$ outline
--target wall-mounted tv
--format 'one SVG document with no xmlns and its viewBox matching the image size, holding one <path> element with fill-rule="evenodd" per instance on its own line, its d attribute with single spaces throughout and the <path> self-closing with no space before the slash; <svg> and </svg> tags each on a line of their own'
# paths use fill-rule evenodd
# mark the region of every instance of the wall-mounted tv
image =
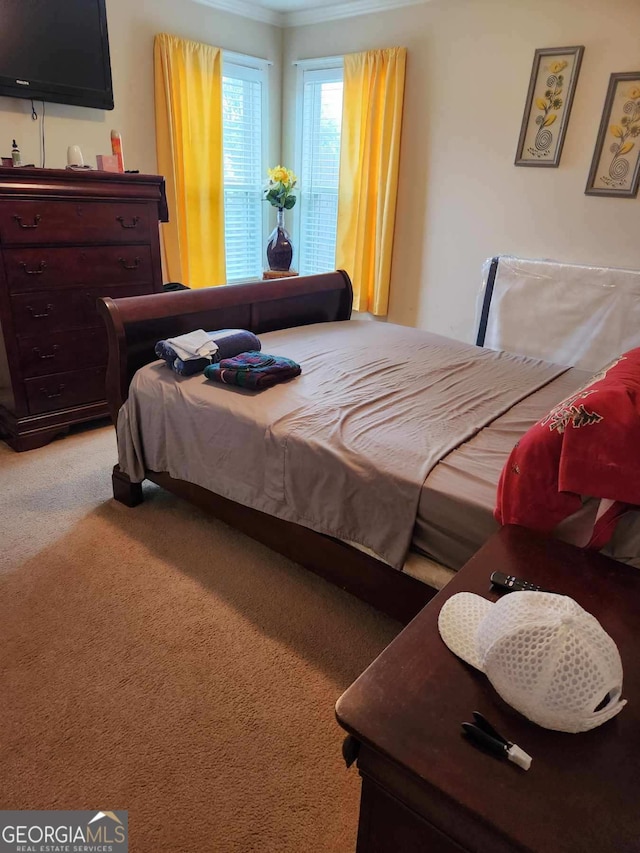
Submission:
<svg viewBox="0 0 640 853">
<path fill-rule="evenodd" d="M 106 109 L 114 109 L 105 0 L 0 0 L 0 95 Z"/>
</svg>

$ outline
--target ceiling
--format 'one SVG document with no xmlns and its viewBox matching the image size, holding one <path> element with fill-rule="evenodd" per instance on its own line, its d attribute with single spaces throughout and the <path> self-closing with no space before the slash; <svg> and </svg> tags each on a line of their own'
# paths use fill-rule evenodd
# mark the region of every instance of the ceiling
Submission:
<svg viewBox="0 0 640 853">
<path fill-rule="evenodd" d="M 284 27 L 316 23 L 401 7 L 423 3 L 430 0 L 344 0 L 340 2 L 336 0 L 195 0 L 199 3 L 247 17 Z"/>
<path fill-rule="evenodd" d="M 317 9 L 322 6 L 331 6 L 335 5 L 335 0 L 253 0 L 257 6 L 261 6 L 265 9 L 273 9 L 274 12 L 300 12 L 304 9 Z"/>
<path fill-rule="evenodd" d="M 258 5 L 264 8 L 280 12 L 296 12 L 304 10 L 316 10 L 320 8 L 336 5 L 336 0 L 252 0 Z M 401 1 L 397 2 L 390 0 L 389 6 L 393 6 L 402 5 Z"/>
</svg>

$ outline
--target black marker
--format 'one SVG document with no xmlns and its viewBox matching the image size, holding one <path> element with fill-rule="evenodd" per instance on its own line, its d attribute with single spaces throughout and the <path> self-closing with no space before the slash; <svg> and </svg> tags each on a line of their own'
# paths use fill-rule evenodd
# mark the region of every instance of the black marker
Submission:
<svg viewBox="0 0 640 853">
<path fill-rule="evenodd" d="M 493 726 L 478 712 L 473 712 L 475 723 L 462 723 L 463 733 L 472 743 L 487 752 L 499 758 L 506 759 L 526 770 L 531 766 L 532 758 L 517 745 L 507 740 L 495 730 Z"/>
</svg>

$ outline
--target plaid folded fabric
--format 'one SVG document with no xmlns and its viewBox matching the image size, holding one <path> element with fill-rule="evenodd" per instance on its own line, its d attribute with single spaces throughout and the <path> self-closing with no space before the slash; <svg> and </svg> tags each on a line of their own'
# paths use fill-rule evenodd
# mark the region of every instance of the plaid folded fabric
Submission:
<svg viewBox="0 0 640 853">
<path fill-rule="evenodd" d="M 236 355 L 248 350 L 257 351 L 261 350 L 261 342 L 252 332 L 241 329 L 224 329 L 206 333 L 218 346 L 218 351 L 211 357 L 183 360 L 179 358 L 174 348 L 165 339 L 156 343 L 155 354 L 166 362 L 169 367 L 177 373 L 183 376 L 191 376 L 202 372 L 210 364 Z"/>
<path fill-rule="evenodd" d="M 302 367 L 293 360 L 256 351 L 249 351 L 231 358 L 223 359 L 220 363 L 206 367 L 204 373 L 207 378 L 215 382 L 222 384 L 234 385 L 253 390 L 262 390 L 300 375 Z"/>
</svg>

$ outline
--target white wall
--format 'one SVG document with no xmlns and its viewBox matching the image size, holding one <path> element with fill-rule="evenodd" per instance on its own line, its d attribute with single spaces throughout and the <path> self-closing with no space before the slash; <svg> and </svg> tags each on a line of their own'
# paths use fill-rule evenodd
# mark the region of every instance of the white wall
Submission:
<svg viewBox="0 0 640 853">
<path fill-rule="evenodd" d="M 153 173 L 156 169 L 153 94 L 153 35 L 165 31 L 270 60 L 270 163 L 293 164 L 295 76 L 292 60 L 398 45 L 409 48 L 398 204 L 389 320 L 471 340 L 482 260 L 497 253 L 640 268 L 640 209 L 638 200 L 586 197 L 584 190 L 610 72 L 639 69 L 638 33 L 640 22 L 639 0 L 438 0 L 392 11 L 285 30 L 216 10 L 188 0 L 107 0 L 116 109 L 112 112 L 47 104 L 47 166 L 64 167 L 67 145 L 77 142 L 92 165 L 97 153 L 109 153 L 111 128 L 122 131 L 127 167 Z M 586 51 L 559 169 L 514 168 L 513 162 L 535 47 L 585 44 Z M 30 120 L 30 102 L 0 98 L 0 154 L 9 155 L 12 137 L 18 138 L 25 162 L 39 163 L 38 125 Z M 280 130 L 281 104 L 284 104 L 282 150 Z"/>
<path fill-rule="evenodd" d="M 165 32 L 208 43 L 226 49 L 270 60 L 275 64 L 269 68 L 270 146 L 270 162 L 276 161 L 280 154 L 282 29 L 252 21 L 187 0 L 106 0 L 115 105 L 114 111 L 108 111 L 46 103 L 46 167 L 63 168 L 66 164 L 66 151 L 69 144 L 80 144 L 86 162 L 95 167 L 95 154 L 111 152 L 110 131 L 117 128 L 122 134 L 126 168 L 156 173 L 153 70 L 153 38 L 156 33 Z M 31 102 L 0 97 L 0 155 L 9 156 L 13 137 L 17 139 L 24 163 L 40 165 L 39 122 L 31 121 Z"/>
<path fill-rule="evenodd" d="M 636 200 L 587 197 L 584 192 L 610 72 L 639 70 L 640 3 L 636 0 L 434 0 L 428 4 L 293 29 L 285 31 L 284 68 L 284 128 L 294 128 L 295 60 L 398 45 L 408 47 L 408 56 L 398 204 L 389 320 L 471 340 L 482 260 L 496 253 L 640 268 L 640 202 Z M 586 48 L 559 169 L 513 167 L 514 158 L 535 48 L 585 44 Z M 292 133 L 283 133 L 283 162 L 293 163 Z"/>
</svg>

